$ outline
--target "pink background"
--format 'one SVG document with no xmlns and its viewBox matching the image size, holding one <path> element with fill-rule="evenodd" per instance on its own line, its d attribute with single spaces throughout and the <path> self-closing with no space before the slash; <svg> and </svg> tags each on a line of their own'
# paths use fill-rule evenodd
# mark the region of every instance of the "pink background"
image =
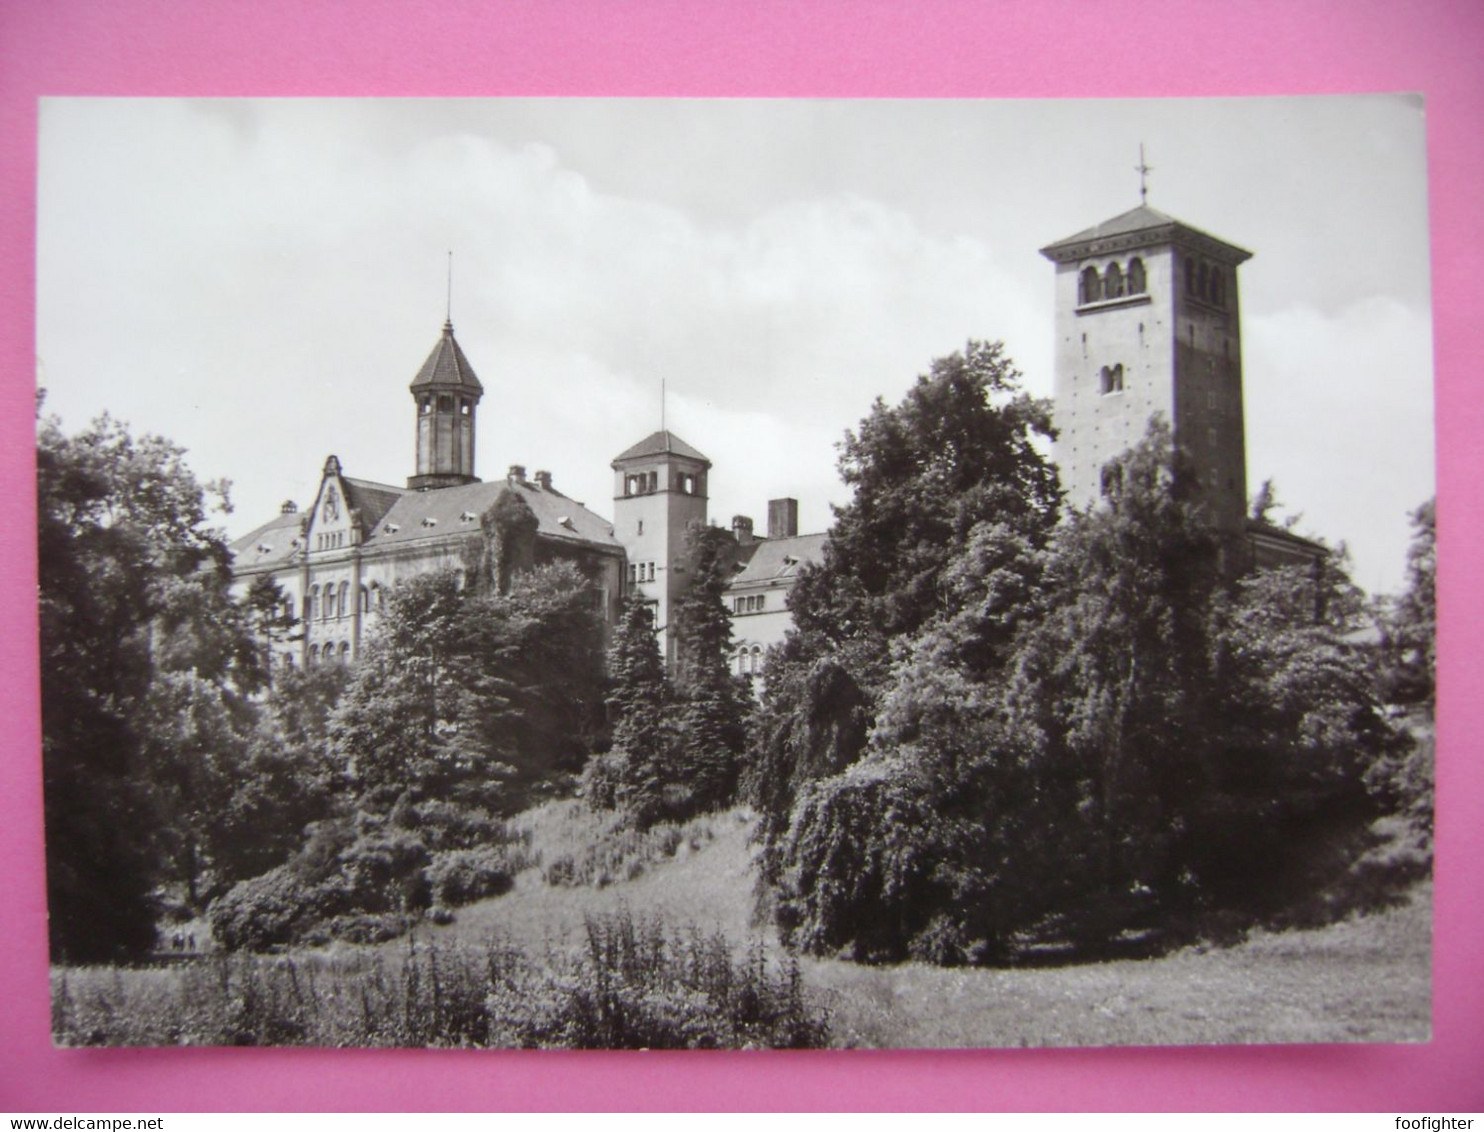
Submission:
<svg viewBox="0 0 1484 1132">
<path fill-rule="evenodd" d="M 1484 407 L 1470 331 L 1478 321 L 1484 199 L 1484 8 L 1474 0 L 1251 0 L 1203 1 L 816 0 L 812 3 L 555 0 L 330 3 L 325 0 L 0 0 L 0 470 L 12 489 L 0 494 L 0 719 L 7 721 L 0 782 L 0 1111 L 405 1110 L 592 1108 L 1252 1109 L 1433 1110 L 1484 1109 L 1484 764 L 1470 739 L 1484 720 L 1484 669 L 1469 645 L 1484 609 Z M 57 1051 L 49 1046 L 36 681 L 33 450 L 36 98 L 45 95 L 527 95 L 935 97 L 1173 96 L 1358 92 L 1419 90 L 1426 95 L 1437 356 L 1442 629 L 1434 1035 L 1430 1045 L 782 1054 L 604 1054 L 263 1050 Z"/>
</svg>

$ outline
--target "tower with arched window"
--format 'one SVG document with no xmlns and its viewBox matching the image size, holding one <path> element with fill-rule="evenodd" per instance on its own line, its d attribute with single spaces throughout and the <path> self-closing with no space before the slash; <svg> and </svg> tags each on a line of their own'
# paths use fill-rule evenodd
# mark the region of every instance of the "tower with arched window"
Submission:
<svg viewBox="0 0 1484 1132">
<path fill-rule="evenodd" d="M 476 408 L 484 389 L 454 337 L 451 321 L 446 321 L 440 339 L 410 385 L 416 408 L 416 473 L 407 480 L 409 489 L 421 491 L 478 482 L 474 473 Z"/>
<path fill-rule="evenodd" d="M 1219 529 L 1238 536 L 1243 530 L 1247 505 L 1240 324 L 1236 268 L 1252 254 L 1144 205 L 1040 249 L 1056 266 L 1054 414 L 1059 435 L 1054 454 L 1071 504 L 1091 507 L 1105 491 L 1116 489 L 1116 478 L 1103 474 L 1107 463 L 1141 440 L 1151 416 L 1162 414 L 1199 479 L 1200 496 Z"/>
<path fill-rule="evenodd" d="M 614 534 L 627 553 L 626 589 L 639 592 L 652 607 L 667 665 L 675 661 L 673 613 L 677 601 L 691 580 L 685 573 L 686 533 L 691 526 L 704 526 L 707 521 L 707 478 L 712 464 L 707 457 L 669 431 L 661 429 L 624 451 L 611 462 L 615 475 Z"/>
</svg>

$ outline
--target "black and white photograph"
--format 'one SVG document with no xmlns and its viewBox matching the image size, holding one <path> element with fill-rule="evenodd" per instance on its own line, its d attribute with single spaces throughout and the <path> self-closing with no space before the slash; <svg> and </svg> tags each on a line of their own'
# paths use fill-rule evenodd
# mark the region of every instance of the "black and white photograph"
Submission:
<svg viewBox="0 0 1484 1132">
<path fill-rule="evenodd" d="M 40 105 L 36 333 L 40 662 L 52 1031 L 56 1045 L 655 1049 L 944 1048 L 1428 1042 L 1431 1032 L 1435 593 L 1433 366 L 1423 99 L 1400 94 L 1171 100 L 43 98 Z"/>
</svg>

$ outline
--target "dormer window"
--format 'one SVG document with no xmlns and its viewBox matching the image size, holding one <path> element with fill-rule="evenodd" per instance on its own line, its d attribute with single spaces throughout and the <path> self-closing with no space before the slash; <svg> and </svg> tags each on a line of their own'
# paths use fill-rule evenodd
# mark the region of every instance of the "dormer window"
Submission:
<svg viewBox="0 0 1484 1132">
<path fill-rule="evenodd" d="M 471 511 L 465 510 L 460 515 L 460 522 L 472 522 L 477 520 L 478 518 L 477 514 Z"/>
<path fill-rule="evenodd" d="M 386 534 L 395 534 L 400 530 L 400 526 L 397 524 L 388 522 L 384 525 L 383 529 Z"/>
<path fill-rule="evenodd" d="M 420 525 L 425 528 L 430 528 L 437 525 L 437 519 L 430 516 L 422 519 Z"/>
</svg>

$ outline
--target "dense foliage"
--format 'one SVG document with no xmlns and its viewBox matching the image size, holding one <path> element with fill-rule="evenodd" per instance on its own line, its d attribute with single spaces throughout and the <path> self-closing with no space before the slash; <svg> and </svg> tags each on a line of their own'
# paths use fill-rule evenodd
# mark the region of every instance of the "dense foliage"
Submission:
<svg viewBox="0 0 1484 1132">
<path fill-rule="evenodd" d="M 877 406 L 861 433 L 886 444 L 847 439 L 845 473 L 858 492 L 831 536 L 823 564 L 799 586 L 799 631 L 775 654 L 749 772 L 753 798 L 765 811 L 767 869 L 780 928 L 795 946 L 882 961 L 914 957 L 941 963 L 1031 961 L 1040 956 L 1140 952 L 1222 923 L 1279 915 L 1334 883 L 1359 854 L 1388 802 L 1377 772 L 1411 747 L 1380 710 L 1370 655 L 1351 643 L 1364 611 L 1339 554 L 1324 551 L 1313 566 L 1235 577 L 1223 570 L 1224 553 L 1167 427 L 1155 421 L 1143 442 L 1122 457 L 1103 503 L 1056 526 L 1055 487 L 1032 445 L 1005 444 L 1038 418 L 1019 400 L 1019 432 L 986 427 L 988 397 L 965 394 L 962 357 L 938 363 L 896 411 Z M 952 425 L 919 412 L 923 401 L 964 417 L 964 444 L 999 442 L 1006 459 L 968 456 L 943 438 Z M 1004 481 L 944 491 L 943 451 Z M 940 544 L 931 549 L 914 538 L 936 512 Z M 886 546 L 893 528 L 907 533 L 895 557 Z M 906 500 L 917 500 L 930 515 L 908 516 Z"/>
<path fill-rule="evenodd" d="M 389 593 L 381 624 L 365 650 L 328 728 L 333 749 L 353 780 L 358 807 L 383 813 L 405 794 L 415 800 L 440 799 L 511 814 L 582 769 L 602 726 L 603 680 L 602 630 L 589 583 L 576 568 L 562 563 L 519 574 L 508 593 L 466 593 L 453 570 L 408 579 Z"/>
<path fill-rule="evenodd" d="M 38 545 L 43 741 L 51 947 L 56 958 L 98 959 L 140 952 L 153 943 L 157 885 L 177 879 L 193 889 L 212 856 L 212 838 L 252 721 L 245 701 L 264 681 L 261 658 L 244 611 L 230 599 L 226 544 L 208 522 L 212 495 L 225 507 L 224 487 L 199 484 L 185 465 L 182 450 L 157 436 L 133 437 L 123 425 L 104 416 L 72 438 L 53 419 L 43 419 L 38 430 Z"/>
<path fill-rule="evenodd" d="M 609 654 L 612 749 L 594 759 L 585 773 L 585 797 L 597 807 L 623 809 L 641 829 L 663 820 L 677 821 L 732 803 L 737 791 L 751 699 L 746 688 L 728 668 L 733 649 L 731 619 L 724 603 L 734 545 L 729 533 L 715 527 L 697 527 L 687 532 L 684 570 L 692 582 L 676 604 L 676 673 L 673 682 L 666 675 L 651 611 L 638 592 L 629 596 Z"/>
</svg>

